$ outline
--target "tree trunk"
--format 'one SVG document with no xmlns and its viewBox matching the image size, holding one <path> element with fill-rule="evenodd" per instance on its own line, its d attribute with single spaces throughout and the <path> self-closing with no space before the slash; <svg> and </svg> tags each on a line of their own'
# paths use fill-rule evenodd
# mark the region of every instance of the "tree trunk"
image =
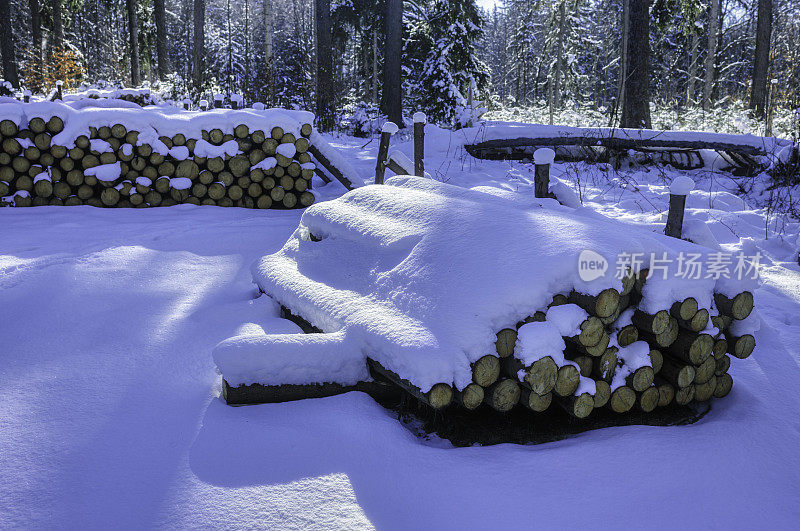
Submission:
<svg viewBox="0 0 800 531">
<path fill-rule="evenodd" d="M 694 27 L 691 36 L 690 62 L 688 72 L 687 95 L 686 102 L 687 106 L 693 105 L 695 102 L 695 83 L 697 75 L 697 58 L 699 43 L 699 35 Z"/>
<path fill-rule="evenodd" d="M 705 63 L 705 75 L 702 106 L 704 111 L 708 111 L 711 107 L 715 70 L 715 64 L 717 49 L 717 41 L 718 23 L 720 7 L 720 0 L 711 0 L 708 29 L 708 48 Z"/>
<path fill-rule="evenodd" d="M 205 0 L 193 0 L 193 14 L 194 28 L 192 58 L 194 88 L 198 91 L 202 90 L 204 79 L 204 58 L 205 54 L 204 45 L 205 37 L 204 33 L 205 25 Z"/>
<path fill-rule="evenodd" d="M 767 76 L 769 65 L 769 59 L 772 28 L 772 0 L 758 0 L 756 38 L 756 42 L 752 74 L 750 109 L 754 109 L 756 117 L 761 118 L 765 115 L 765 111 L 767 92 Z"/>
<path fill-rule="evenodd" d="M 131 55 L 130 60 L 131 82 L 132 86 L 136 87 L 140 84 L 139 61 L 138 32 L 138 26 L 136 8 L 137 10 L 137 0 L 126 0 L 126 4 L 128 20 L 129 38 L 130 53 Z"/>
<path fill-rule="evenodd" d="M 373 33 L 372 56 L 372 100 L 373 104 L 378 105 L 378 33 L 377 24 L 373 24 Z"/>
<path fill-rule="evenodd" d="M 272 16 L 271 0 L 264 0 L 263 3 L 265 34 L 265 46 L 264 50 L 265 54 L 265 101 L 268 106 L 272 106 L 273 98 L 273 34 Z"/>
<path fill-rule="evenodd" d="M 650 31 L 650 19 L 649 12 L 650 0 L 630 0 L 628 39 L 628 48 L 635 53 L 628 54 L 628 59 L 626 67 L 627 77 L 625 83 L 621 122 L 621 127 L 628 128 L 651 128 L 651 121 L 649 105 L 650 97 L 649 91 L 650 77 L 649 57 L 650 53 L 649 37 Z"/>
<path fill-rule="evenodd" d="M 170 69 L 168 59 L 166 45 L 166 20 L 164 0 L 153 0 L 154 15 L 156 30 L 156 46 L 157 68 L 157 75 L 159 80 L 165 80 Z"/>
<path fill-rule="evenodd" d="M 316 112 L 318 120 L 318 129 L 325 131 L 332 129 L 334 121 L 332 99 L 332 76 L 333 72 L 332 61 L 332 32 L 330 6 L 330 0 L 315 0 L 316 44 L 317 67 L 316 100 Z"/>
<path fill-rule="evenodd" d="M 401 70 L 402 42 L 402 22 L 403 0 L 387 0 L 385 18 L 384 73 L 381 103 L 381 110 L 388 118 L 399 126 L 403 128 L 402 105 Z"/>
<path fill-rule="evenodd" d="M 10 9 L 9 8 L 9 0 L 0 0 L 0 50 L 2 53 L 4 79 L 9 82 L 15 87 L 19 87 L 19 79 L 16 62 L 15 51 Z"/>
<path fill-rule="evenodd" d="M 41 22 L 41 18 L 39 2 L 38 0 L 29 0 L 29 7 L 31 19 L 31 32 L 32 36 L 34 53 L 36 60 L 41 60 L 42 56 L 42 45 Z"/>
<path fill-rule="evenodd" d="M 628 51 L 628 36 L 629 22 L 630 0 L 623 0 L 622 27 L 622 36 L 620 48 L 620 59 L 617 101 L 616 108 L 621 120 L 621 110 L 624 106 L 624 101 L 627 73 Z"/>
<path fill-rule="evenodd" d="M 550 124 L 553 124 L 554 107 L 560 107 L 561 103 L 561 79 L 563 64 L 564 31 L 566 12 L 566 0 L 562 0 L 560 7 L 559 22 L 559 29 L 557 45 L 557 50 L 554 94 L 550 102 L 549 110 L 550 118 Z"/>
<path fill-rule="evenodd" d="M 62 0 L 52 0 L 53 31 L 54 45 L 59 50 L 63 45 L 64 36 L 62 18 Z"/>
</svg>

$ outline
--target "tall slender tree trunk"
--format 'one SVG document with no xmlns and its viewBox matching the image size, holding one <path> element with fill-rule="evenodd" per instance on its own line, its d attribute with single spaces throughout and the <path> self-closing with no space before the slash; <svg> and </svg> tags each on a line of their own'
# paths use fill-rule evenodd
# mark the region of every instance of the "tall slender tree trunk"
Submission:
<svg viewBox="0 0 800 531">
<path fill-rule="evenodd" d="M 63 47 L 64 35 L 62 17 L 62 4 L 63 0 L 52 0 L 53 33 L 54 44 L 55 48 L 60 49 Z"/>
<path fill-rule="evenodd" d="M 271 4 L 271 0 L 263 0 L 263 5 L 265 32 L 265 101 L 268 106 L 272 106 L 274 90 L 273 83 L 274 76 L 273 71 L 273 16 Z"/>
<path fill-rule="evenodd" d="M 554 95 L 550 103 L 550 123 L 553 123 L 554 106 L 561 107 L 561 80 L 563 64 L 564 37 L 566 13 L 566 0 L 562 0 L 560 5 L 559 22 L 559 30 L 557 44 L 557 50 Z"/>
<path fill-rule="evenodd" d="M 699 43 L 699 36 L 695 28 L 693 28 L 690 47 L 690 60 L 688 72 L 687 95 L 686 102 L 688 106 L 695 104 L 695 85 L 697 74 L 697 59 Z"/>
<path fill-rule="evenodd" d="M 395 122 L 399 127 L 403 127 L 402 110 L 401 69 L 402 41 L 402 22 L 403 0 L 387 0 L 386 2 L 383 86 L 381 102 L 381 109 L 388 116 L 389 120 Z"/>
<path fill-rule="evenodd" d="M 29 0 L 29 8 L 31 20 L 31 32 L 33 43 L 33 48 L 34 58 L 39 62 L 42 58 L 42 43 L 41 20 L 41 15 L 40 11 L 39 0 Z"/>
<path fill-rule="evenodd" d="M 156 33 L 156 46 L 157 68 L 157 75 L 159 80 L 165 80 L 170 69 L 166 45 L 166 25 L 165 0 L 153 0 L 153 4 Z"/>
<path fill-rule="evenodd" d="M 624 107 L 625 91 L 627 75 L 628 55 L 628 43 L 630 20 L 630 0 L 623 0 L 622 24 L 621 25 L 622 37 L 620 47 L 619 73 L 617 100 L 617 113 L 619 113 L 621 121 L 621 112 Z"/>
<path fill-rule="evenodd" d="M 250 41 L 250 27 L 249 0 L 244 0 L 244 11 L 245 21 L 244 19 L 245 26 L 244 30 L 245 58 L 245 68 L 243 74 L 243 92 L 246 97 L 249 93 L 250 87 Z"/>
<path fill-rule="evenodd" d="M 130 56 L 130 64 L 131 82 L 134 87 L 140 85 L 139 56 L 138 33 L 138 25 L 136 9 L 137 9 L 137 4 L 136 0 L 126 0 L 126 4 L 128 21 Z"/>
<path fill-rule="evenodd" d="M 630 52 L 628 56 L 625 86 L 621 120 L 621 127 L 634 128 L 651 128 L 651 119 L 649 106 L 650 96 L 650 72 L 649 57 L 650 53 L 649 36 L 650 30 L 649 26 L 650 20 L 649 10 L 650 0 L 630 0 L 629 16 L 628 45 Z"/>
<path fill-rule="evenodd" d="M 315 0 L 316 55 L 317 59 L 316 92 L 316 112 L 318 120 L 318 128 L 323 131 L 332 130 L 334 121 L 332 99 L 332 75 L 333 71 L 332 60 L 332 28 L 331 23 L 330 0 Z"/>
<path fill-rule="evenodd" d="M 377 24 L 373 23 L 373 30 L 372 34 L 373 38 L 372 51 L 372 100 L 373 104 L 378 105 L 378 32 L 378 28 Z"/>
<path fill-rule="evenodd" d="M 194 28 L 192 57 L 194 89 L 198 91 L 202 90 L 204 82 L 205 38 L 204 30 L 205 28 L 205 0 L 193 0 L 193 16 Z"/>
<path fill-rule="evenodd" d="M 756 36 L 756 42 L 752 73 L 752 78 L 750 108 L 754 110 L 758 118 L 764 118 L 767 94 L 767 77 L 769 66 L 769 60 L 772 26 L 772 0 L 758 0 Z"/>
<path fill-rule="evenodd" d="M 232 59 L 233 55 L 232 46 L 232 35 L 231 12 L 230 0 L 226 0 L 226 27 L 227 67 L 227 93 L 230 94 L 235 91 L 234 84 L 234 76 L 232 66 Z"/>
<path fill-rule="evenodd" d="M 4 79 L 9 82 L 15 87 L 19 87 L 19 78 L 17 69 L 15 47 L 13 35 L 9 0 L 0 0 L 0 51 L 2 52 L 3 72 Z"/>
<path fill-rule="evenodd" d="M 708 31 L 708 49 L 705 61 L 705 74 L 702 105 L 704 111 L 710 110 L 712 101 L 712 97 L 715 74 L 715 65 L 717 49 L 717 43 L 718 23 L 720 7 L 720 0 L 711 0 L 711 4 L 709 8 Z"/>
</svg>

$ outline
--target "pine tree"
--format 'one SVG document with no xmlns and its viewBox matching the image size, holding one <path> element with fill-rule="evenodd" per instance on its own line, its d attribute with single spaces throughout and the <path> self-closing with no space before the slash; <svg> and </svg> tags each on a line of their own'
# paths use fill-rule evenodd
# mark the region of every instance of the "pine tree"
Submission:
<svg viewBox="0 0 800 531">
<path fill-rule="evenodd" d="M 420 85 L 425 91 L 422 100 L 425 110 L 433 121 L 454 124 L 468 103 L 465 95 L 470 91 L 474 91 L 474 96 L 483 99 L 488 99 L 488 68 L 478 59 L 477 44 L 483 35 L 482 22 L 474 0 L 436 0 L 431 13 L 428 18 L 428 27 L 433 45 L 424 65 Z"/>
</svg>

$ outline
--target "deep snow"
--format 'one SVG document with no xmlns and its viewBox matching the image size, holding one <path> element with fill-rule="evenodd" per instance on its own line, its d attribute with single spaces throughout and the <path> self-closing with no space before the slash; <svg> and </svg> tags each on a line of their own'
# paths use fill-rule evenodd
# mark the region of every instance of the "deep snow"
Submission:
<svg viewBox="0 0 800 531">
<path fill-rule="evenodd" d="M 279 249 L 299 223 L 299 211 L 261 211 L 188 205 L 146 210 L 96 209 L 89 207 L 0 208 L 0 357 L 0 514 L 2 526 L 31 528 L 124 527 L 418 528 L 647 527 L 794 528 L 799 517 L 800 469 L 797 383 L 800 379 L 800 275 L 795 261 L 797 224 L 783 224 L 777 236 L 765 211 L 749 208 L 741 198 L 723 190 L 726 180 L 701 172 L 686 172 L 699 182 L 687 200 L 689 219 L 703 221 L 704 234 L 726 250 L 764 251 L 764 283 L 755 293 L 755 304 L 763 320 L 752 358 L 732 361 L 733 391 L 696 425 L 669 428 L 636 426 L 605 429 L 542 445 L 451 448 L 441 441 L 421 441 L 367 396 L 358 393 L 284 404 L 230 407 L 219 399 L 220 382 L 210 351 L 217 342 L 255 324 L 269 334 L 295 331 L 274 309 L 250 302 L 255 292 L 249 269 L 255 258 Z M 588 207 L 637 226 L 663 227 L 670 178 L 655 170 L 602 177 L 599 169 L 557 164 L 553 173 L 571 187 L 580 168 L 580 195 Z M 464 155 L 456 140 L 431 134 L 426 168 L 435 178 L 464 186 L 484 186 L 498 194 L 532 193 L 533 168 L 519 163 L 477 161 Z M 364 178 L 372 173 L 377 142 L 343 137 L 332 139 Z M 345 191 L 335 182 L 318 190 L 325 199 Z M 410 143 L 392 145 L 410 155 Z"/>
</svg>

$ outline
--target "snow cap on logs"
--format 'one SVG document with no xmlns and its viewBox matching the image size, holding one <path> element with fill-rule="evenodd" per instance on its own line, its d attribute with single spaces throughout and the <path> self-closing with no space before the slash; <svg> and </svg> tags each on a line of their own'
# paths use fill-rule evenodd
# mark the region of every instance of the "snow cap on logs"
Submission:
<svg viewBox="0 0 800 531">
<path fill-rule="evenodd" d="M 555 153 L 553 149 L 549 148 L 539 148 L 533 153 L 534 159 L 534 163 L 539 165 L 543 165 L 552 164 L 555 157 Z"/>
<path fill-rule="evenodd" d="M 687 176 L 682 175 L 675 178 L 670 185 L 670 194 L 675 195 L 688 195 L 694 188 L 695 184 L 693 180 Z"/>
<path fill-rule="evenodd" d="M 388 121 L 383 124 L 381 132 L 384 133 L 388 133 L 392 135 L 398 132 L 399 128 L 398 127 L 394 122 Z"/>
</svg>

